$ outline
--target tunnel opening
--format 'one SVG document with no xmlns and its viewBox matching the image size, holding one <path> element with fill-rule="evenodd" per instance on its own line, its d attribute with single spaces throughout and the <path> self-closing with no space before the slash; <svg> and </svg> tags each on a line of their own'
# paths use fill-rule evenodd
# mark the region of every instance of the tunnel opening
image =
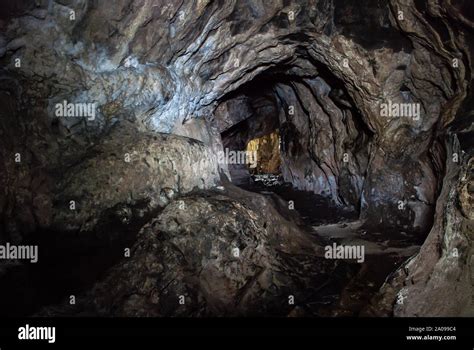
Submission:
<svg viewBox="0 0 474 350">
<path fill-rule="evenodd" d="M 279 130 L 277 129 L 271 133 L 251 140 L 246 144 L 246 153 L 253 153 L 254 157 L 257 161 L 252 164 L 248 164 L 249 168 L 249 172 L 253 175 L 259 175 L 270 174 L 277 175 L 281 174 L 280 165 L 281 165 L 280 146 L 280 139 Z"/>
<path fill-rule="evenodd" d="M 225 150 L 238 151 L 247 151 L 249 144 L 253 146 L 265 141 L 267 146 L 273 147 L 273 151 L 266 149 L 265 154 L 258 155 L 255 169 L 243 164 L 227 164 L 232 183 L 241 186 L 252 185 L 256 179 L 271 177 L 272 181 L 262 181 L 271 184 L 286 184 L 297 190 L 324 197 L 334 205 L 358 213 L 360 209 L 362 191 L 369 160 L 369 147 L 373 134 L 364 122 L 360 113 L 342 81 L 338 78 L 324 65 L 307 56 L 296 58 L 291 62 L 272 67 L 261 73 L 235 90 L 228 93 L 219 100 L 214 116 Z M 270 158 L 275 166 L 278 162 L 278 170 L 263 171 L 267 166 Z M 278 133 L 278 148 L 267 139 Z"/>
<path fill-rule="evenodd" d="M 282 179 L 281 172 L 281 156 L 280 152 L 281 148 L 281 140 L 278 128 L 269 134 L 250 140 L 246 146 L 246 153 L 253 161 L 247 163 L 249 172 L 251 176 L 252 183 L 260 182 L 267 186 L 277 185 L 281 183 Z"/>
<path fill-rule="evenodd" d="M 287 64 L 270 68 L 242 86 L 224 96 L 215 111 L 215 120 L 221 133 L 223 147 L 227 150 L 254 153 L 255 164 L 228 164 L 228 169 L 233 183 L 249 191 L 266 194 L 275 193 L 289 203 L 298 211 L 309 230 L 314 225 L 355 221 L 359 215 L 361 189 L 368 162 L 368 146 L 372 133 L 364 123 L 343 82 L 339 79 L 325 66 L 306 56 Z M 345 162 L 344 157 L 349 153 L 353 156 L 350 162 Z"/>
<path fill-rule="evenodd" d="M 271 68 L 224 97 L 220 100 L 215 112 L 215 120 L 221 133 L 223 148 L 255 154 L 256 164 L 229 164 L 228 168 L 232 183 L 248 191 L 282 199 L 301 219 L 299 227 L 324 245 L 363 246 L 367 249 L 365 262 L 361 265 L 346 261 L 340 265 L 316 298 L 326 304 L 314 308 L 317 315 L 358 315 L 386 279 L 406 258 L 415 253 L 425 236 L 413 237 L 389 226 L 367 227 L 360 218 L 363 189 L 367 176 L 374 133 L 366 124 L 343 82 L 334 75 L 328 67 L 308 58 L 297 63 Z"/>
</svg>

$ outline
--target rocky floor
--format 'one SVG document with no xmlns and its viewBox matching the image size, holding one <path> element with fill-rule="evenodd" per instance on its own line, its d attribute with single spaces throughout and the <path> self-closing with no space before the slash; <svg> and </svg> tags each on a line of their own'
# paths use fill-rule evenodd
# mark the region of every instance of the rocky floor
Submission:
<svg viewBox="0 0 474 350">
<path fill-rule="evenodd" d="M 350 261 L 342 261 L 334 264 L 347 265 L 346 276 L 336 276 L 341 270 L 335 269 L 334 274 L 321 289 L 321 300 L 308 302 L 316 316 L 353 316 L 364 315 L 371 299 L 382 285 L 386 278 L 398 268 L 401 263 L 418 252 L 423 239 L 418 236 L 413 236 L 395 229 L 389 229 L 382 231 L 367 227 L 359 220 L 356 211 L 335 206 L 324 197 L 303 191 L 294 190 L 290 184 L 278 182 L 278 176 L 272 175 L 258 176 L 252 185 L 243 186 L 248 190 L 263 194 L 270 197 L 279 196 L 287 201 L 294 201 L 294 209 L 301 219 L 298 226 L 310 235 L 314 236 L 321 245 L 330 245 L 334 243 L 345 246 L 364 246 L 366 259 L 362 264 L 354 263 Z"/>
<path fill-rule="evenodd" d="M 62 246 L 64 251 L 53 251 L 37 265 L 20 265 L 4 274 L 1 283 L 8 283 L 15 292 L 8 295 L 9 304 L 2 305 L 6 311 L 12 314 L 47 316 L 237 316 L 357 316 L 365 314 L 372 298 L 386 279 L 408 257 L 416 253 L 419 248 L 414 239 L 404 235 L 388 238 L 380 232 L 370 231 L 355 219 L 355 213 L 335 206 L 321 196 L 295 190 L 286 185 L 268 186 L 257 184 L 245 190 L 228 183 L 209 190 L 194 191 L 172 201 L 164 209 L 156 211 L 139 221 L 109 227 L 105 236 L 98 231 L 95 239 L 71 237 L 67 240 L 50 232 L 43 235 L 43 245 Z M 361 263 L 351 260 L 329 260 L 324 255 L 324 247 L 335 243 L 342 245 L 364 245 L 366 259 Z M 28 299 L 20 309 L 10 307 L 12 300 Z M 109 233 L 115 229 L 125 234 L 113 239 Z M 130 247 L 130 257 L 123 257 L 123 250 Z M 294 199 L 294 208 L 288 205 L 289 198 Z M 70 295 L 75 295 L 75 304 L 70 304 Z"/>
</svg>

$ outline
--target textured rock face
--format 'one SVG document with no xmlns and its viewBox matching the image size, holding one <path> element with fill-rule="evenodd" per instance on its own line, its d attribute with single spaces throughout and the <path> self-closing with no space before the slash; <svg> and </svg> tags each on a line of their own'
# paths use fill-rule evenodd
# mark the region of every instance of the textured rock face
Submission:
<svg viewBox="0 0 474 350">
<path fill-rule="evenodd" d="M 180 288 L 198 291 L 185 297 L 194 300 L 184 311 L 195 315 L 225 313 L 243 296 L 248 297 L 234 312 L 254 312 L 258 295 L 265 295 L 267 279 L 290 263 L 278 253 L 278 243 L 290 241 L 263 225 L 265 215 L 229 199 L 186 199 L 191 212 L 174 217 L 170 200 L 193 190 L 214 187 L 220 173 L 235 178 L 248 178 L 248 169 L 219 162 L 214 156 L 225 148 L 242 151 L 249 140 L 280 130 L 282 177 L 297 188 L 323 195 L 338 205 L 356 208 L 366 226 L 424 235 L 435 223 L 420 253 L 406 267 L 407 271 L 386 285 L 378 308 L 397 315 L 460 314 L 472 292 L 472 239 L 467 234 L 472 231 L 472 186 L 466 180 L 471 165 L 463 165 L 459 181 L 453 174 L 454 155 L 467 162 L 473 150 L 472 55 L 474 19 L 469 1 L 367 0 L 362 7 L 359 0 L 231 0 L 205 1 L 122 0 L 115 2 L 79 0 L 11 1 L 0 6 L 0 196 L 0 241 L 20 242 L 40 229 L 93 231 L 103 216 L 112 214 L 120 222 L 166 207 L 164 212 L 142 230 L 134 258 L 116 268 L 111 274 L 121 281 L 113 292 L 119 297 L 133 292 L 125 283 L 137 273 L 134 285 L 142 291 L 121 305 L 117 314 L 178 315 L 181 309 L 167 309 L 155 287 L 142 282 L 146 274 L 166 263 L 175 266 Z M 244 253 L 245 263 L 236 276 L 203 272 L 209 285 L 197 285 L 189 279 L 199 271 L 199 263 L 185 260 L 174 248 L 196 252 L 202 264 L 224 272 L 234 261 L 215 241 L 222 237 L 225 246 L 239 240 L 238 231 L 252 225 L 242 236 L 257 253 Z M 92 104 L 93 115 L 71 117 L 57 115 L 57 103 Z M 382 112 L 387 105 L 420 106 L 410 115 L 389 116 Z M 413 299 L 393 310 L 393 300 L 403 284 Z M 191 235 L 201 227 L 192 220 L 215 215 L 217 220 L 209 223 L 202 236 Z M 268 294 L 270 310 L 288 291 L 278 288 Z M 114 309 L 112 301 L 97 294 L 97 304 L 105 313 Z M 446 146 L 446 139 L 457 133 L 461 149 Z M 218 285 L 226 285 L 225 298 L 211 298 Z M 440 309 L 431 309 L 420 297 L 439 302 Z M 228 208 L 234 208 L 227 227 L 223 219 Z M 208 260 L 213 248 L 218 251 L 218 262 Z M 288 286 L 295 285 L 289 274 L 282 273 Z M 163 269 L 162 286 L 172 277 Z M 97 288 L 111 288 L 112 277 Z M 186 290 L 171 289 L 173 297 Z M 452 247 L 459 246 L 457 257 L 452 255 Z M 457 192 L 450 192 L 449 186 L 456 183 Z M 296 254 L 302 244 L 287 254 Z M 238 215 L 246 219 L 233 221 Z M 444 303 L 448 295 L 456 296 Z"/>
<path fill-rule="evenodd" d="M 112 209 L 121 221 L 128 221 L 132 213 L 128 207 L 145 202 L 148 212 L 160 207 L 164 207 L 175 196 L 185 194 L 194 189 L 204 189 L 214 187 L 219 180 L 218 166 L 216 157 L 208 147 L 196 140 L 167 134 L 148 134 L 136 131 L 132 126 L 116 128 L 91 150 L 91 157 L 70 168 L 64 174 L 57 186 L 53 222 L 53 227 L 57 229 L 91 231 L 106 210 Z M 74 201 L 75 210 L 71 210 L 70 201 Z"/>
<path fill-rule="evenodd" d="M 271 72 L 274 80 L 270 83 L 278 103 L 279 122 L 296 144 L 290 145 L 285 177 L 299 187 L 330 196 L 336 202 L 361 208 L 363 218 L 374 223 L 401 224 L 413 229 L 424 229 L 428 227 L 438 189 L 436 149 L 438 133 L 451 121 L 467 92 L 467 84 L 470 80 L 469 42 L 463 32 L 472 25 L 471 18 L 461 14 L 462 6 L 439 0 L 425 4 L 394 0 L 389 3 L 372 0 L 364 8 L 375 16 L 368 18 L 356 1 L 263 2 L 259 1 L 205 1 L 188 3 L 151 1 L 122 1 L 113 6 L 105 2 L 78 1 L 20 4 L 5 10 L 5 17 L 16 17 L 2 22 L 2 62 L 6 68 L 3 81 L 8 95 L 22 101 L 22 107 L 12 106 L 14 114 L 20 115 L 20 126 L 34 119 L 31 129 L 41 132 L 41 137 L 30 142 L 42 145 L 41 152 L 32 145 L 23 153 L 29 153 L 44 166 L 55 162 L 50 150 L 60 148 L 64 156 L 77 160 L 81 153 L 70 141 L 91 142 L 120 120 L 131 119 L 141 128 L 170 132 L 177 128 L 184 134 L 182 123 L 195 117 L 212 118 L 216 107 L 253 79 Z M 55 102 L 95 102 L 99 110 L 94 120 L 55 118 L 53 113 Z M 389 101 L 396 103 L 421 103 L 419 119 L 381 117 L 380 105 Z M 197 137 L 209 143 L 213 142 L 212 126 L 205 126 Z M 393 214 L 399 201 L 407 202 L 407 213 Z M 239 121 L 226 116 L 220 127 L 228 129 Z M 21 58 L 21 67 L 15 67 L 15 58 Z M 13 154 L 6 152 L 4 158 L 7 163 Z M 52 135 L 51 122 L 59 133 Z M 372 39 L 365 38 L 369 27 Z"/>
<path fill-rule="evenodd" d="M 368 313 L 378 315 L 386 313 L 400 316 L 474 316 L 474 308 L 473 242 L 474 223 L 473 190 L 474 176 L 473 169 L 474 161 L 472 157 L 466 157 L 460 167 L 449 159 L 447 166 L 448 172 L 444 180 L 442 190 L 437 202 L 435 223 L 419 253 L 413 257 L 394 274 L 381 289 L 379 295 L 374 298 L 372 307 L 368 308 Z M 454 151 L 460 151 L 455 145 Z"/>
<path fill-rule="evenodd" d="M 295 110 L 293 115 L 287 112 L 280 114 L 280 122 L 282 126 L 283 166 L 283 174 L 286 179 L 296 185 L 299 189 L 312 191 L 332 198 L 336 203 L 357 206 L 360 199 L 360 193 L 363 183 L 363 173 L 368 161 L 367 146 L 368 138 L 364 128 L 356 128 L 357 118 L 349 108 L 339 109 L 329 95 L 332 89 L 321 77 L 286 86 L 277 86 L 278 93 L 283 96 L 288 105 L 288 109 L 295 105 Z M 339 101 L 346 104 L 346 107 L 350 105 L 341 94 Z M 299 101 L 309 101 L 304 103 Z"/>
<path fill-rule="evenodd" d="M 209 193 L 204 197 L 190 196 L 170 203 L 159 216 L 143 227 L 131 252 L 132 257 L 124 261 L 112 270 L 104 281 L 98 283 L 89 296 L 93 303 L 93 309 L 100 314 L 118 316 L 196 316 L 285 315 L 296 307 L 287 301 L 290 296 L 299 300 L 299 306 L 311 293 L 313 282 L 319 280 L 325 264 L 319 257 L 324 253 L 317 243 L 304 235 L 276 212 L 268 201 L 260 195 L 249 202 L 230 194 Z M 297 253 L 306 264 L 296 265 L 292 256 Z M 304 282 L 308 287 L 305 291 L 297 286 Z"/>
</svg>

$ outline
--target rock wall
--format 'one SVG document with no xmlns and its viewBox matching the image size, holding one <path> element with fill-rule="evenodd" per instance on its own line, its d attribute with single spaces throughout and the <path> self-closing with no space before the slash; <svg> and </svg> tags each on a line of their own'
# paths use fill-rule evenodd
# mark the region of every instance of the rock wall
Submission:
<svg viewBox="0 0 474 350">
<path fill-rule="evenodd" d="M 368 156 L 369 131 L 365 130 L 361 122 L 351 109 L 351 105 L 342 91 L 332 87 L 319 77 L 315 79 L 309 79 L 287 85 L 278 84 L 275 91 L 284 103 L 279 116 L 281 126 L 283 163 L 282 170 L 285 180 L 294 184 L 298 189 L 310 191 L 327 196 L 337 204 L 351 206 L 358 209 L 364 180 L 364 174 L 367 168 Z M 342 104 L 338 107 L 332 97 L 334 93 L 339 94 L 337 101 Z"/>
<path fill-rule="evenodd" d="M 115 2 L 79 0 L 42 0 L 3 3 L 0 13 L 0 135 L 0 184 L 1 240 L 18 241 L 39 228 L 58 226 L 63 229 L 91 229 L 99 213 L 150 195 L 158 202 L 163 190 L 212 186 L 220 172 L 227 172 L 226 164 L 217 165 L 208 159 L 229 142 L 236 145 L 256 136 L 254 129 L 273 131 L 278 125 L 283 140 L 282 175 L 298 187 L 331 197 L 335 203 L 357 207 L 366 224 L 425 233 L 431 228 L 438 196 L 447 194 L 441 191 L 442 178 L 451 171 L 452 149 L 444 146 L 448 132 L 458 133 L 464 150 L 472 155 L 472 88 L 472 66 L 474 17 L 469 11 L 469 1 L 367 0 L 362 7 L 359 0 L 317 0 L 289 1 L 235 0 L 199 1 L 123 0 Z M 467 214 L 448 205 L 444 214 L 438 208 L 433 229 L 424 249 L 436 251 L 430 240 L 452 244 L 449 226 L 439 227 L 443 219 L 464 223 Z M 56 115 L 56 105 L 63 102 L 94 105 L 93 115 L 72 118 Z M 382 111 L 384 104 L 415 104 L 420 107 L 419 114 L 403 117 L 387 117 Z M 133 170 L 121 162 L 124 146 L 113 137 L 131 139 L 130 149 L 141 154 Z M 63 213 L 66 197 L 79 198 L 88 207 L 76 217 Z M 468 251 L 460 242 L 461 257 L 451 263 L 447 249 L 440 265 L 466 263 Z M 430 313 L 425 307 L 409 305 L 394 312 L 401 315 Z M 429 281 L 412 289 L 421 295 L 431 295 Z M 155 151 L 161 157 L 176 156 L 176 163 L 155 161 Z M 158 134 L 151 136 L 148 132 L 185 134 L 194 140 Z M 131 196 L 125 188 L 114 184 L 117 179 L 131 186 Z M 450 304 L 438 313 L 460 311 Z M 435 263 L 431 281 L 439 280 Z M 254 86 L 253 98 L 243 93 Z M 119 129 L 141 132 L 134 136 Z M 468 281 L 463 271 L 459 278 Z"/>
<path fill-rule="evenodd" d="M 474 159 L 466 154 L 459 164 L 453 162 L 451 158 L 447 160 L 446 169 L 449 169 L 444 179 L 441 193 L 437 201 L 435 222 L 419 253 L 410 259 L 388 279 L 366 312 L 370 315 L 391 315 L 405 317 L 427 316 L 436 317 L 474 316 L 474 248 L 473 244 L 474 222 Z M 457 139 L 453 144 L 449 145 L 450 151 L 461 153 Z"/>
<path fill-rule="evenodd" d="M 91 156 L 65 171 L 56 188 L 55 193 L 52 223 L 54 229 L 65 230 L 92 231 L 107 210 L 112 209 L 117 216 L 125 211 L 125 216 L 120 220 L 130 220 L 133 214 L 128 207 L 145 202 L 146 206 L 145 213 L 137 213 L 142 216 L 160 207 L 165 207 L 173 197 L 185 194 L 196 189 L 205 189 L 215 187 L 220 180 L 216 155 L 206 145 L 193 139 L 166 134 L 139 132 L 132 127 L 126 128 L 122 127 L 114 129 L 95 146 L 90 150 Z M 71 201 L 74 201 L 74 210 L 71 210 Z"/>
<path fill-rule="evenodd" d="M 144 226 L 131 252 L 131 257 L 115 267 L 85 297 L 82 303 L 99 315 L 128 316 L 259 316 L 266 315 L 285 316 L 298 306 L 288 302 L 290 297 L 296 298 L 301 306 L 311 295 L 313 285 L 323 279 L 326 263 L 321 259 L 323 251 L 316 241 L 305 235 L 291 223 L 291 219 L 284 219 L 262 195 L 251 196 L 242 190 L 230 187 L 224 192 L 207 193 L 205 197 L 190 195 L 169 204 L 160 215 Z M 303 265 L 295 264 L 294 257 L 297 251 L 299 261 L 306 261 Z M 304 282 L 309 288 L 302 289 L 297 286 Z"/>
<path fill-rule="evenodd" d="M 299 129 L 300 118 L 306 119 L 304 128 L 311 133 L 312 140 L 301 141 L 306 158 L 311 158 L 311 168 L 302 167 L 307 159 L 289 159 L 293 173 L 284 172 L 298 186 L 331 196 L 336 203 L 360 206 L 362 218 L 377 224 L 381 221 L 391 225 L 401 223 L 410 228 L 427 229 L 439 189 L 437 136 L 453 118 L 466 94 L 471 72 L 469 41 L 463 33 L 472 26 L 471 19 L 461 15 L 461 6 L 439 0 L 428 3 L 394 0 L 388 3 L 371 0 L 361 10 L 357 1 L 277 1 L 270 3 L 259 1 L 205 1 L 184 3 L 143 0 L 123 0 L 112 6 L 104 1 L 42 1 L 6 6 L 2 21 L 1 53 L 3 92 L 23 104 L 7 103 L 20 127 L 16 132 L 22 135 L 33 134 L 31 144 L 40 144 L 26 149 L 44 168 L 59 160 L 53 153 L 74 163 L 82 156 L 74 143 L 85 144 L 96 141 L 115 123 L 130 119 L 141 129 L 170 132 L 194 118 L 211 118 L 222 99 L 266 72 L 284 67 L 288 79 L 277 87 L 283 100 L 281 106 L 290 105 L 294 94 L 300 103 L 294 102 L 295 116 L 280 117 L 280 123 L 287 121 Z M 53 111 L 55 104 L 64 101 L 97 103 L 98 111 L 93 120 L 56 118 Z M 380 105 L 389 100 L 395 103 L 421 103 L 421 114 L 417 120 L 381 117 Z M 219 147 L 212 132 L 189 132 Z M 399 201 L 407 202 L 407 212 L 400 215 L 395 209 Z M 322 81 L 327 77 L 334 98 L 327 99 L 328 88 Z M 337 107 L 331 102 L 339 97 L 342 104 L 349 102 L 350 106 Z M 11 150 L 3 153 L 4 164 L 13 157 Z M 372 37 L 369 44 L 365 38 L 368 27 Z M 4 125 L 4 133 L 13 134 L 10 126 Z M 342 86 L 331 86 L 333 80 Z M 16 145 L 4 149 L 20 148 Z"/>
</svg>

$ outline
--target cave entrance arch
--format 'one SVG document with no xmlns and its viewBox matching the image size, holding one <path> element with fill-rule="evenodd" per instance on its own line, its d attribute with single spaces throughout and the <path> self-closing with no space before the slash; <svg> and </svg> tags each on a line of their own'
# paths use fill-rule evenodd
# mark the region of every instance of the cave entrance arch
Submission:
<svg viewBox="0 0 474 350">
<path fill-rule="evenodd" d="M 257 164 L 256 169 L 251 169 L 245 164 L 229 164 L 228 167 L 232 182 L 238 185 L 246 185 L 252 181 L 252 174 L 261 173 L 268 168 L 268 159 L 279 158 L 278 166 L 283 182 L 291 184 L 295 189 L 320 195 L 329 199 L 335 204 L 358 210 L 369 157 L 369 144 L 372 134 L 366 126 L 342 82 L 325 67 L 308 60 L 303 63 L 298 61 L 271 68 L 223 97 L 219 102 L 215 112 L 215 118 L 225 150 L 244 151 L 248 149 L 249 143 L 278 133 L 278 158 L 270 153 L 260 158 L 264 164 Z"/>
</svg>

